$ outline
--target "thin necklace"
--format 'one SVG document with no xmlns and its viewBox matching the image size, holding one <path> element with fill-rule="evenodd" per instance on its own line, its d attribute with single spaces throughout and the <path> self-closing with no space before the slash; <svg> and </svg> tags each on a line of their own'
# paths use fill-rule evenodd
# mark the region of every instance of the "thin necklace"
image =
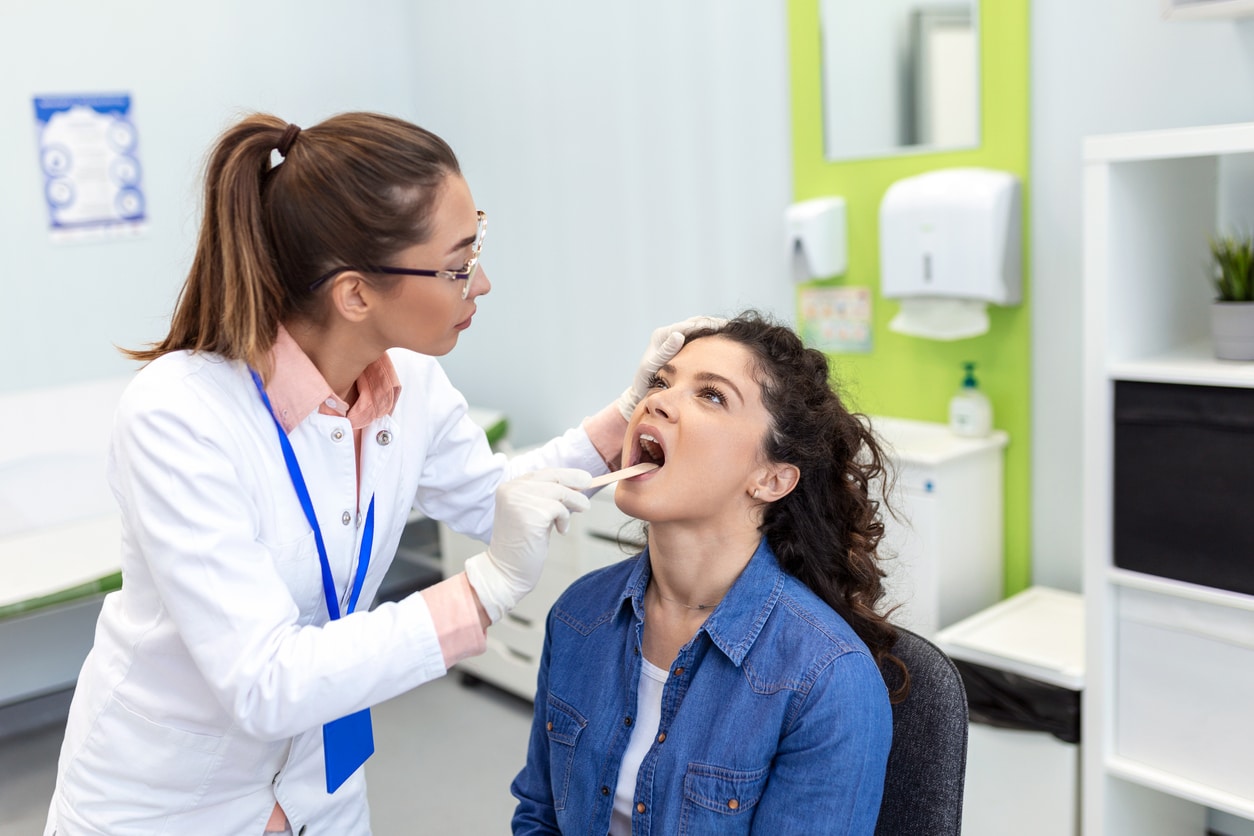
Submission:
<svg viewBox="0 0 1254 836">
<path fill-rule="evenodd" d="M 721 602 L 721 598 L 712 603 L 689 604 L 666 596 L 662 594 L 656 584 L 654 584 L 654 590 L 656 595 L 663 600 L 670 602 L 691 610 L 701 611 L 714 608 Z"/>
</svg>

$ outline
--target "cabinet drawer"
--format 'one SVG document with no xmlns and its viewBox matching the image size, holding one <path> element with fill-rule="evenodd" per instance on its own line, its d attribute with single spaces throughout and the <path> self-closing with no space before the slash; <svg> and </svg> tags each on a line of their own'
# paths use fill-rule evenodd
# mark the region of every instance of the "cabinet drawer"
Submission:
<svg viewBox="0 0 1254 836">
<path fill-rule="evenodd" d="M 534 624 L 542 633 L 549 610 L 560 595 L 578 576 L 575 569 L 561 563 L 548 563 L 544 568 L 539 581 L 532 591 L 523 598 L 510 614 L 516 621 Z"/>
<path fill-rule="evenodd" d="M 613 487 L 609 487 L 593 497 L 589 510 L 579 517 L 584 532 L 594 536 L 611 539 L 620 538 L 631 540 L 642 539 L 641 523 L 618 509 L 613 500 Z"/>
<path fill-rule="evenodd" d="M 500 621 L 490 627 L 488 635 L 498 641 L 519 661 L 532 665 L 537 671 L 543 649 L 545 626 L 543 619 L 534 621 L 514 611 L 506 614 Z"/>
<path fill-rule="evenodd" d="M 1254 662 L 1254 611 L 1129 588 L 1120 588 L 1117 599 L 1114 737 L 1116 754 L 1162 771 L 1254 801 Z"/>
<path fill-rule="evenodd" d="M 528 700 L 534 699 L 537 684 L 538 662 L 527 659 L 489 634 L 485 653 L 459 662 L 455 669 L 476 676 Z"/>
<path fill-rule="evenodd" d="M 1125 381 L 1115 382 L 1113 529 L 1114 563 L 1121 568 L 1250 595 L 1254 593 L 1254 562 L 1248 558 L 1254 547 L 1254 532 L 1248 522 L 1249 510 L 1254 503 L 1254 485 L 1248 475 L 1254 471 L 1254 389 Z"/>
<path fill-rule="evenodd" d="M 644 547 L 620 542 L 597 536 L 586 536 L 582 541 L 580 554 L 579 573 L 582 575 L 597 569 L 614 564 L 639 554 Z"/>
</svg>

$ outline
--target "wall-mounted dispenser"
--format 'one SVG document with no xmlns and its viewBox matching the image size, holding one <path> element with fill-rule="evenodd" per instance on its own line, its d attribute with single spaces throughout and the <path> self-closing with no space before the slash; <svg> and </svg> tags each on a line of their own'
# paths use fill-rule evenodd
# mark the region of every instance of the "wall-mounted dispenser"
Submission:
<svg viewBox="0 0 1254 836">
<path fill-rule="evenodd" d="M 888 326 L 896 332 L 942 340 L 960 339 L 986 333 L 989 327 L 986 304 L 1012 305 L 1020 302 L 1022 278 L 1021 222 L 1021 191 L 1018 179 L 1008 172 L 977 168 L 954 168 L 938 170 L 898 181 L 888 188 L 880 205 L 881 292 L 884 297 L 901 299 L 901 310 Z"/>
<path fill-rule="evenodd" d="M 833 196 L 807 200 L 790 205 L 786 211 L 787 245 L 795 281 L 800 281 L 837 276 L 844 273 L 847 267 L 846 207 L 844 198 Z"/>
</svg>

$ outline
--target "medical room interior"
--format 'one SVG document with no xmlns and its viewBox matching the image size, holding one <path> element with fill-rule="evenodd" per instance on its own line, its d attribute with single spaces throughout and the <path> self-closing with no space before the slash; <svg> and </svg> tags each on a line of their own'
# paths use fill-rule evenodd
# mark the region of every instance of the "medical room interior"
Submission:
<svg viewBox="0 0 1254 836">
<path fill-rule="evenodd" d="M 3 271 L 9 276 L 0 325 L 7 370 L 0 388 L 0 836 L 43 832 L 68 705 L 104 596 L 120 585 L 117 512 L 103 475 L 113 405 L 137 365 L 117 351 L 161 338 L 194 252 L 204 154 L 229 122 L 257 110 L 305 127 L 344 110 L 389 112 L 438 133 L 451 144 L 492 231 L 482 259 L 493 280 L 470 329 L 441 363 L 496 449 L 507 454 L 553 437 L 615 398 L 631 375 L 651 329 L 692 315 L 766 311 L 828 355 L 838 391 L 888 445 L 900 518 L 886 519 L 887 586 L 901 623 L 942 649 L 966 680 L 970 714 L 962 814 L 964 834 L 1254 835 L 1254 583 L 1248 467 L 1254 464 L 1254 331 L 1220 333 L 1214 279 L 1216 241 L 1249 242 L 1254 206 L 1254 0 L 636 0 L 632 2 L 371 0 L 355 3 L 223 0 L 206 4 L 9 0 L 0 14 Z M 375 834 L 505 834 L 515 805 L 508 786 L 525 761 L 544 617 L 557 591 L 588 569 L 625 557 L 631 541 L 609 490 L 554 544 L 545 584 L 488 634 L 488 652 L 373 710 L 377 751 L 365 766 Z M 67 223 L 52 127 L 69 106 L 126 119 L 126 201 Z M 401 597 L 455 572 L 480 546 L 415 513 L 380 598 Z"/>
</svg>

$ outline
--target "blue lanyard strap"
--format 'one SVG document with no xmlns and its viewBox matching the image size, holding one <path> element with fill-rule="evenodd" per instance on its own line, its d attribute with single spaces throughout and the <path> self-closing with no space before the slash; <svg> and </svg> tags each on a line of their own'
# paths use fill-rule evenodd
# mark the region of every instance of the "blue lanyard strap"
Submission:
<svg viewBox="0 0 1254 836">
<path fill-rule="evenodd" d="M 320 561 L 323 589 L 330 620 L 340 619 L 340 614 L 335 587 L 324 542 L 305 481 L 289 439 L 274 411 L 259 374 L 250 368 L 250 373 L 262 400 L 275 425 L 291 480 L 305 515 L 313 530 Z M 360 556 L 345 614 L 354 612 L 361 593 L 371 554 L 373 537 L 375 500 L 372 494 L 364 528 Z"/>
</svg>

